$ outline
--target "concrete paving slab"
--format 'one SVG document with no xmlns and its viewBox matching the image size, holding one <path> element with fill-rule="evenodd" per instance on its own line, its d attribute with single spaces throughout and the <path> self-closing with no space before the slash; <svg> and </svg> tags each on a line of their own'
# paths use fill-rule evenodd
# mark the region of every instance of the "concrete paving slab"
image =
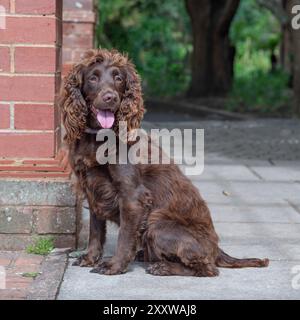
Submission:
<svg viewBox="0 0 300 320">
<path fill-rule="evenodd" d="M 249 170 L 246 166 L 238 165 L 205 165 L 203 173 L 201 175 L 193 176 L 189 176 L 193 181 L 197 181 L 212 180 L 215 182 L 222 180 L 247 181 L 260 181 L 259 177 Z"/>
<path fill-rule="evenodd" d="M 277 248 L 280 252 L 281 256 L 286 258 L 288 260 L 300 260 L 300 247 L 299 242 L 294 244 L 285 243 L 281 243 L 276 246 Z"/>
<path fill-rule="evenodd" d="M 300 167 L 300 160 L 288 161 L 273 159 L 275 160 L 272 160 L 273 165 L 277 167 L 286 167 L 288 168 L 293 167 Z"/>
<path fill-rule="evenodd" d="M 282 203 L 272 204 L 274 203 L 267 203 L 258 205 L 256 204 L 246 204 L 235 205 L 213 204 L 209 205 L 212 217 L 214 222 L 254 222 L 260 222 L 293 223 L 300 223 L 300 213 L 293 208 L 286 202 L 282 200 Z"/>
<path fill-rule="evenodd" d="M 258 182 L 254 181 L 228 181 L 224 180 L 222 181 L 193 181 L 206 201 L 214 203 L 246 203 L 256 201 L 259 203 L 268 203 L 273 202 L 277 203 L 285 198 L 295 203 L 300 203 L 300 183 L 280 182 L 266 182 L 262 181 Z"/>
<path fill-rule="evenodd" d="M 222 242 L 223 238 L 227 243 L 229 240 L 236 241 L 242 241 L 254 239 L 252 240 L 256 241 L 267 240 L 272 239 L 272 241 L 279 240 L 285 243 L 289 243 L 289 240 L 300 240 L 300 224 L 282 223 L 238 223 L 232 222 L 220 223 L 216 222 L 214 225 L 219 236 Z"/>
<path fill-rule="evenodd" d="M 84 268 L 69 266 L 66 272 L 63 280 L 58 298 L 59 300 L 80 299 L 90 299 L 94 300 L 101 299 L 111 299 L 109 300 L 122 299 L 126 300 L 135 299 L 144 299 L 148 300 L 161 299 L 174 299 L 178 300 L 197 299 L 300 299 L 300 290 L 293 289 L 292 282 L 295 276 L 292 272 L 292 268 L 296 266 L 297 262 L 272 261 L 268 268 L 258 269 L 254 268 L 240 269 L 220 269 L 220 276 L 215 278 L 175 277 L 156 277 L 145 273 L 144 264 L 140 263 L 135 263 L 131 266 L 131 270 L 126 275 L 108 276 L 89 273 L 90 268 Z"/>
<path fill-rule="evenodd" d="M 260 167 L 254 166 L 250 168 L 265 180 L 268 181 L 289 181 L 293 182 L 296 181 L 300 181 L 300 166 L 298 167 L 295 166 L 293 167 L 274 166 L 270 167 Z"/>
</svg>

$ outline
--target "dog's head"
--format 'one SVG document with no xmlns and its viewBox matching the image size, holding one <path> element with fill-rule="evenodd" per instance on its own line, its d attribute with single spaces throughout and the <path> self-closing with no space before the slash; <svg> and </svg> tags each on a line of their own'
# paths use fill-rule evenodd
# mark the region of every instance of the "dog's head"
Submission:
<svg viewBox="0 0 300 320">
<path fill-rule="evenodd" d="M 133 64 L 129 61 L 127 57 L 114 50 L 99 49 L 88 51 L 82 60 L 74 66 L 64 81 L 61 94 L 60 103 L 63 117 L 63 121 L 66 131 L 66 139 L 69 144 L 80 138 L 87 126 L 93 129 L 112 128 L 118 133 L 118 125 L 121 120 L 127 122 L 128 132 L 139 127 L 145 111 L 143 102 L 140 78 Z"/>
</svg>

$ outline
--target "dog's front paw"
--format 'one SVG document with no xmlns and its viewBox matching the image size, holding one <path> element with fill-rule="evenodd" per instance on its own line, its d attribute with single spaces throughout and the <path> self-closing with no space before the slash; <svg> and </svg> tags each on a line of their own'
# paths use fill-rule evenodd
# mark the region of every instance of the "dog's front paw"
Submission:
<svg viewBox="0 0 300 320">
<path fill-rule="evenodd" d="M 75 261 L 72 265 L 72 266 L 89 267 L 93 267 L 97 264 L 99 260 L 99 256 L 92 256 L 88 254 L 84 254 L 75 260 Z"/>
<path fill-rule="evenodd" d="M 98 266 L 90 271 L 92 273 L 97 273 L 105 275 L 116 275 L 125 273 L 127 271 L 126 268 L 122 267 L 120 263 L 116 262 L 108 261 L 107 261 L 100 263 Z"/>
</svg>

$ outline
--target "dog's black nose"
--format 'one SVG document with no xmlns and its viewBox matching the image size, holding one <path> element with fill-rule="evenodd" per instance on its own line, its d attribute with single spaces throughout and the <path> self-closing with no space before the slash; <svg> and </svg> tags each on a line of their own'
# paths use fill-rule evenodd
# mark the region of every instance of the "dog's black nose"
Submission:
<svg viewBox="0 0 300 320">
<path fill-rule="evenodd" d="M 102 98 L 105 103 L 109 103 L 113 102 L 117 100 L 116 94 L 115 94 L 112 92 L 108 92 L 104 94 Z"/>
</svg>

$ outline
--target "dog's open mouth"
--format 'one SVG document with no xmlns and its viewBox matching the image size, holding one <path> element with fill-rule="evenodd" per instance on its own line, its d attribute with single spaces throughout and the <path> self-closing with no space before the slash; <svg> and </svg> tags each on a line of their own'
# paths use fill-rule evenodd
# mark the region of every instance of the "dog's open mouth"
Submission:
<svg viewBox="0 0 300 320">
<path fill-rule="evenodd" d="M 105 129 L 109 129 L 112 128 L 113 125 L 115 120 L 115 116 L 114 113 L 109 110 L 98 110 L 94 107 L 92 107 L 92 110 L 98 122 L 101 126 L 101 127 Z"/>
</svg>

